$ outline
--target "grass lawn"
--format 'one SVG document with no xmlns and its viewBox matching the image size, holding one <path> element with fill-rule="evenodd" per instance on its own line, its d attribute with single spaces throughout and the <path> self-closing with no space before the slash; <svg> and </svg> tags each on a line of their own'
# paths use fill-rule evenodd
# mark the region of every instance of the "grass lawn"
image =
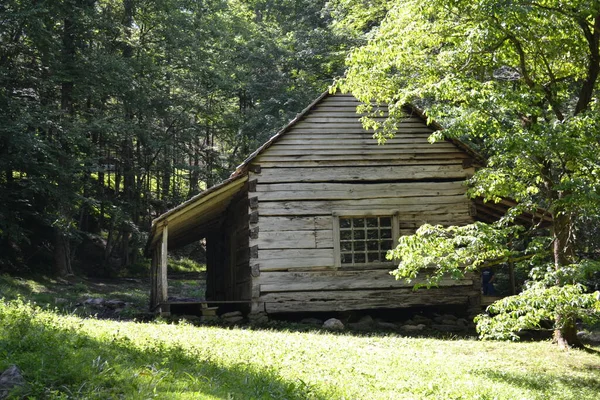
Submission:
<svg viewBox="0 0 600 400">
<path fill-rule="evenodd" d="M 82 317 L 37 307 L 18 301 L 0 301 L 0 371 L 15 363 L 21 368 L 29 385 L 15 397 L 97 399 L 121 398 L 130 399 L 401 399 L 597 399 L 600 392 L 600 355 L 577 350 L 562 352 L 548 342 L 514 343 L 404 337 L 394 334 L 353 335 L 348 333 L 336 334 L 317 330 L 301 332 L 292 324 L 267 329 L 200 327 L 186 324 L 123 322 Z"/>
</svg>

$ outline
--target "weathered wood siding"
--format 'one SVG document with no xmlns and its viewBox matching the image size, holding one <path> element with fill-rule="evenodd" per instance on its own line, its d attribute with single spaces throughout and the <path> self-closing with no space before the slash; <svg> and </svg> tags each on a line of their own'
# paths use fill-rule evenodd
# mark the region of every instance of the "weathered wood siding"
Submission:
<svg viewBox="0 0 600 400">
<path fill-rule="evenodd" d="M 432 131 L 419 116 L 407 116 L 401 123 L 396 137 L 379 146 L 370 132 L 364 130 L 356 112 L 357 101 L 350 95 L 327 96 L 270 147 L 253 160 L 249 173 L 250 235 L 250 264 L 253 276 L 254 311 L 276 312 L 390 308 L 467 302 L 468 297 L 474 295 L 473 279 L 443 282 L 447 287 L 432 291 L 412 292 L 410 286 L 391 277 L 388 272 L 392 267 L 347 270 L 335 267 L 333 213 L 346 214 L 398 215 L 400 235 L 411 233 L 424 222 L 448 225 L 472 222 L 470 202 L 466 197 L 463 181 L 474 172 L 466 160 L 470 156 L 450 142 L 429 144 L 427 140 Z"/>
</svg>

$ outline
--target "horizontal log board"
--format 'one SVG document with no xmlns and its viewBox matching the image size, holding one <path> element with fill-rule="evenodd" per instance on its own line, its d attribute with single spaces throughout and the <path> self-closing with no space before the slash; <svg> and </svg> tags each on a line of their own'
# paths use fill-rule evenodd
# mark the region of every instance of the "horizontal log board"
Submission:
<svg viewBox="0 0 600 400">
<path fill-rule="evenodd" d="M 318 292 L 304 292 L 272 293 L 260 297 L 258 301 L 265 302 L 265 309 L 267 313 L 294 312 L 341 311 L 381 308 L 393 309 L 398 308 L 407 308 L 421 306 L 444 305 L 466 305 L 470 296 L 478 294 L 471 288 L 451 287 L 453 288 L 439 288 L 415 291 L 411 289 L 365 290 Z M 319 293 L 321 296 L 314 296 L 315 293 Z"/>
<path fill-rule="evenodd" d="M 459 151 L 452 143 L 442 142 L 434 144 L 424 143 L 415 143 L 411 144 L 403 143 L 390 143 L 383 145 L 378 145 L 376 141 L 372 139 L 368 142 L 360 143 L 349 143 L 346 141 L 336 143 L 334 142 L 329 143 L 319 140 L 304 140 L 304 143 L 278 143 L 277 148 L 288 151 L 295 150 L 338 150 L 343 149 L 348 153 L 352 153 L 356 151 L 365 150 L 373 152 L 377 152 L 385 150 L 409 150 L 413 153 L 426 152 L 433 149 L 438 150 L 435 152 L 446 152 Z"/>
<path fill-rule="evenodd" d="M 419 296 L 404 295 L 402 296 L 396 296 L 392 299 L 364 299 L 356 298 L 348 300 L 330 301 L 302 301 L 275 303 L 269 302 L 264 303 L 264 311 L 269 314 L 303 312 L 337 312 L 359 310 L 382 309 L 393 309 L 410 308 L 426 306 L 443 306 L 448 305 L 467 306 L 469 296 L 453 295 L 448 295 L 442 298 Z"/>
<path fill-rule="evenodd" d="M 330 290 L 380 289 L 391 288 L 413 288 L 416 283 L 424 283 L 424 279 L 416 279 L 409 283 L 404 280 L 397 280 L 386 270 L 374 270 L 346 271 L 291 272 L 262 272 L 258 280 L 260 284 L 260 289 L 263 294 L 274 292 Z M 473 279 L 454 279 L 448 278 L 441 281 L 439 287 L 473 286 Z"/>
<path fill-rule="evenodd" d="M 344 147 L 348 145 L 363 145 L 384 147 L 394 145 L 403 145 L 405 146 L 418 144 L 424 146 L 431 146 L 448 145 L 451 147 L 456 148 L 449 142 L 437 142 L 433 144 L 429 143 L 426 137 L 407 137 L 397 136 L 392 139 L 388 139 L 385 143 L 380 145 L 376 139 L 372 137 L 352 137 L 352 135 L 346 135 L 350 137 L 343 138 L 343 142 L 337 137 L 333 135 L 323 136 L 325 135 L 305 135 L 293 134 L 284 136 L 277 141 L 278 145 L 303 145 L 314 142 L 330 145 L 336 145 L 339 147 Z"/>
<path fill-rule="evenodd" d="M 356 138 L 361 137 L 357 135 L 361 135 L 369 136 L 372 138 L 375 132 L 371 129 L 366 130 L 360 126 L 345 127 L 345 128 L 335 125 L 336 126 L 322 126 L 316 128 L 314 127 L 309 128 L 305 127 L 295 127 L 290 130 L 287 134 L 303 135 L 304 134 L 343 135 L 352 135 Z M 432 129 L 422 126 L 424 127 L 409 128 L 403 127 L 402 131 L 397 133 L 397 136 L 402 135 L 403 137 L 411 135 L 420 136 L 426 135 L 429 136 L 433 133 Z"/>
<path fill-rule="evenodd" d="M 472 284 L 471 285 L 457 286 L 415 290 L 411 287 L 405 288 L 362 290 L 300 291 L 273 292 L 262 294 L 259 301 L 269 302 L 318 301 L 330 301 L 360 299 L 368 300 L 375 299 L 387 299 L 391 301 L 402 299 L 406 296 L 411 296 L 424 298 L 431 297 L 441 298 L 454 295 L 463 296 L 468 296 L 476 292 Z"/>
<path fill-rule="evenodd" d="M 406 199 L 381 199 L 346 201 L 298 201 L 276 202 L 265 202 L 260 204 L 260 216 L 274 216 L 331 215 L 332 212 L 337 211 L 342 215 L 347 211 L 367 211 L 376 209 L 383 211 L 389 211 L 390 214 L 397 212 L 401 215 L 418 213 L 432 219 L 435 214 L 442 215 L 446 214 L 459 215 L 463 217 L 469 217 L 470 207 L 468 199 L 462 196 L 452 202 L 448 202 L 451 196 L 447 196 L 442 199 L 438 199 L 442 203 L 436 204 L 428 204 L 418 199 L 413 199 L 413 204 L 399 204 L 400 201 Z M 437 199 L 433 197 L 430 199 Z"/>
<path fill-rule="evenodd" d="M 257 225 L 261 232 L 276 231 L 276 232 L 285 231 L 315 230 L 332 229 L 333 219 L 331 216 L 321 217 L 275 217 L 261 216 Z"/>
<path fill-rule="evenodd" d="M 331 158 L 326 160 L 296 160 L 288 158 L 278 161 L 264 161 L 262 158 L 259 162 L 260 167 L 269 168 L 279 167 L 282 168 L 307 168 L 314 167 L 318 168 L 331 167 L 375 166 L 405 166 L 428 165 L 445 165 L 457 163 L 457 158 L 453 157 L 448 159 L 441 159 L 434 158 L 421 160 L 415 159 L 403 159 L 399 157 L 389 158 L 391 157 L 381 157 L 367 160 L 363 159 L 355 160 L 351 159 L 357 157 L 350 157 L 346 159 L 335 159 L 326 156 L 322 158 Z"/>
<path fill-rule="evenodd" d="M 355 161 L 353 162 L 367 161 L 366 166 L 371 161 L 382 163 L 386 165 L 407 164 L 407 161 L 418 161 L 423 160 L 427 161 L 446 160 L 452 160 L 455 164 L 469 157 L 463 153 L 449 152 L 451 153 L 410 153 L 396 154 L 391 157 L 385 154 L 374 154 L 372 153 L 360 155 L 354 155 L 350 154 L 344 155 L 324 155 L 304 154 L 289 156 L 291 155 L 262 155 L 256 158 L 253 162 L 260 165 L 264 162 L 279 162 L 283 168 L 285 162 L 295 162 L 299 161 L 308 162 L 314 162 L 321 164 L 327 161 L 335 162 L 346 161 Z"/>
<path fill-rule="evenodd" d="M 408 148 L 395 149 L 384 146 L 376 147 L 370 149 L 366 147 L 354 148 L 334 148 L 330 149 L 326 148 L 308 150 L 299 148 L 289 148 L 282 146 L 274 146 L 264 151 L 264 155 L 275 156 L 275 155 L 294 156 L 306 156 L 307 159 L 315 159 L 315 156 L 326 156 L 335 155 L 350 156 L 354 155 L 371 156 L 375 154 L 385 155 L 386 157 L 393 158 L 401 154 L 432 154 L 453 152 L 446 148 L 436 147 L 432 146 L 421 148 Z M 461 157 L 455 157 L 458 159 Z"/>
<path fill-rule="evenodd" d="M 368 167 L 358 166 L 354 168 L 333 167 L 329 168 L 262 168 L 260 174 L 251 176 L 252 179 L 258 178 L 259 183 L 309 182 L 362 181 L 383 181 L 437 179 L 465 179 L 475 173 L 473 168 L 464 169 L 462 163 L 457 164 L 441 165 L 397 166 L 388 166 Z"/>
<path fill-rule="evenodd" d="M 323 128 L 325 127 L 323 122 L 313 121 L 313 118 L 309 117 L 298 122 L 294 125 L 293 129 L 306 129 Z M 334 128 L 359 129 L 364 129 L 362 123 L 358 120 L 350 122 L 352 121 L 349 118 L 347 122 L 339 122 L 327 124 Z M 407 129 L 424 128 L 433 131 L 433 129 L 429 128 L 422 122 L 403 122 L 396 127 L 400 130 Z"/>
<path fill-rule="evenodd" d="M 338 112 L 318 113 L 312 112 L 297 123 L 299 127 L 301 123 L 335 124 L 342 123 L 348 124 L 351 123 L 356 123 L 362 126 L 362 122 L 360 120 L 360 116 L 350 112 Z M 396 122 L 397 127 L 401 130 L 403 126 L 426 126 L 421 118 L 407 117 Z M 379 123 L 386 121 L 386 116 L 376 117 L 370 119 Z"/>
<path fill-rule="evenodd" d="M 273 231 L 259 232 L 259 238 L 250 240 L 250 247 L 257 245 L 259 250 L 262 249 L 305 249 L 328 248 L 333 248 L 333 242 L 332 229 L 309 231 L 304 230 L 298 231 L 287 231 L 279 232 Z"/>
<path fill-rule="evenodd" d="M 257 196 L 260 201 L 305 200 L 322 200 L 333 199 L 337 200 L 350 199 L 395 198 L 465 195 L 466 187 L 462 181 L 455 182 L 425 183 L 418 182 L 412 183 L 390 183 L 362 185 L 333 183 L 299 183 L 277 184 L 257 184 Z"/>
<path fill-rule="evenodd" d="M 297 249 L 299 250 L 303 250 L 305 254 L 304 256 L 292 259 L 266 259 L 260 258 L 256 260 L 252 260 L 251 265 L 258 265 L 261 275 L 265 272 L 274 271 L 307 271 L 332 270 L 335 268 L 333 255 L 334 251 L 332 247 L 327 249 L 317 249 L 320 250 L 326 250 L 329 254 L 323 257 L 319 257 L 310 253 L 316 249 Z M 295 250 L 293 249 L 284 249 L 287 250 Z M 392 268 L 391 264 L 389 269 Z"/>
</svg>

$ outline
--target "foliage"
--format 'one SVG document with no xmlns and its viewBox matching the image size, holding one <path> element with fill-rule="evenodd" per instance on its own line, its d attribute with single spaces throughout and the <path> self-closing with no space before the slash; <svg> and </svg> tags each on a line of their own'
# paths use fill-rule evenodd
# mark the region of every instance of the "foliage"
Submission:
<svg viewBox="0 0 600 400">
<path fill-rule="evenodd" d="M 6 0 L 0 6 L 0 117 L 4 122 L 0 130 L 0 264 L 5 269 L 40 272 L 54 261 L 58 275 L 71 273 L 70 260 L 90 234 L 105 237 L 97 271 L 136 266 L 151 219 L 224 178 L 273 131 L 300 110 L 326 86 L 332 77 L 341 74 L 347 39 L 331 30 L 329 14 L 321 12 L 325 1 L 286 1 L 282 2 L 209 0 L 192 2 L 184 0 L 80 0 L 56 1 Z"/>
<path fill-rule="evenodd" d="M 483 223 L 477 222 L 469 225 L 445 227 L 425 224 L 420 227 L 414 235 L 407 235 L 400 238 L 398 246 L 389 252 L 386 258 L 400 260 L 399 267 L 391 273 L 398 279 L 405 279 L 409 281 L 417 277 L 425 265 L 430 268 L 424 277 L 426 283 L 421 285 L 431 286 L 436 284 L 445 276 L 451 276 L 455 278 L 461 278 L 468 272 L 478 271 L 484 265 L 491 260 L 500 263 L 509 261 L 518 256 L 518 252 L 511 250 L 508 244 L 516 240 L 523 228 L 518 226 L 512 226 L 500 228 Z"/>
<path fill-rule="evenodd" d="M 547 286 L 543 282 L 533 282 L 529 284 L 527 288 L 517 295 L 508 297 L 498 301 L 489 306 L 487 310 L 488 314 L 482 314 L 476 317 L 477 329 L 483 339 L 519 340 L 518 333 L 523 330 L 532 329 L 542 329 L 542 322 L 554 321 L 553 329 L 563 328 L 558 324 L 563 319 L 567 321 L 578 320 L 591 324 L 597 323 L 600 319 L 600 292 L 586 293 L 585 287 L 580 284 L 567 284 L 560 286 Z"/>
<path fill-rule="evenodd" d="M 322 332 L 299 332 L 291 325 L 279 331 L 206 327 L 196 327 L 184 322 L 178 324 L 121 322 L 64 316 L 19 300 L 11 302 L 0 301 L 0 370 L 17 363 L 29 384 L 14 396 L 36 398 L 145 398 L 326 399 L 453 398 L 470 399 L 493 398 L 517 398 L 595 399 L 600 388 L 597 356 L 580 351 L 553 353 L 548 343 L 494 343 L 469 340 L 434 340 L 387 335 L 355 336 Z M 325 354 L 329 362 L 322 363 Z"/>
</svg>

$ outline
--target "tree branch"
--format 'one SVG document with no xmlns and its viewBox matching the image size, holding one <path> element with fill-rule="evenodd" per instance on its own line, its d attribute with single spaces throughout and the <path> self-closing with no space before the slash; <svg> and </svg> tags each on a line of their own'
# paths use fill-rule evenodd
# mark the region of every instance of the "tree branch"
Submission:
<svg viewBox="0 0 600 400">
<path fill-rule="evenodd" d="M 579 94 L 579 98 L 574 113 L 576 115 L 587 109 L 588 106 L 591 100 L 596 82 L 600 73 L 600 14 L 594 16 L 593 31 L 584 17 L 578 19 L 578 23 L 581 28 L 588 43 L 590 53 L 589 58 L 589 62 L 586 77 L 583 83 Z"/>
</svg>

